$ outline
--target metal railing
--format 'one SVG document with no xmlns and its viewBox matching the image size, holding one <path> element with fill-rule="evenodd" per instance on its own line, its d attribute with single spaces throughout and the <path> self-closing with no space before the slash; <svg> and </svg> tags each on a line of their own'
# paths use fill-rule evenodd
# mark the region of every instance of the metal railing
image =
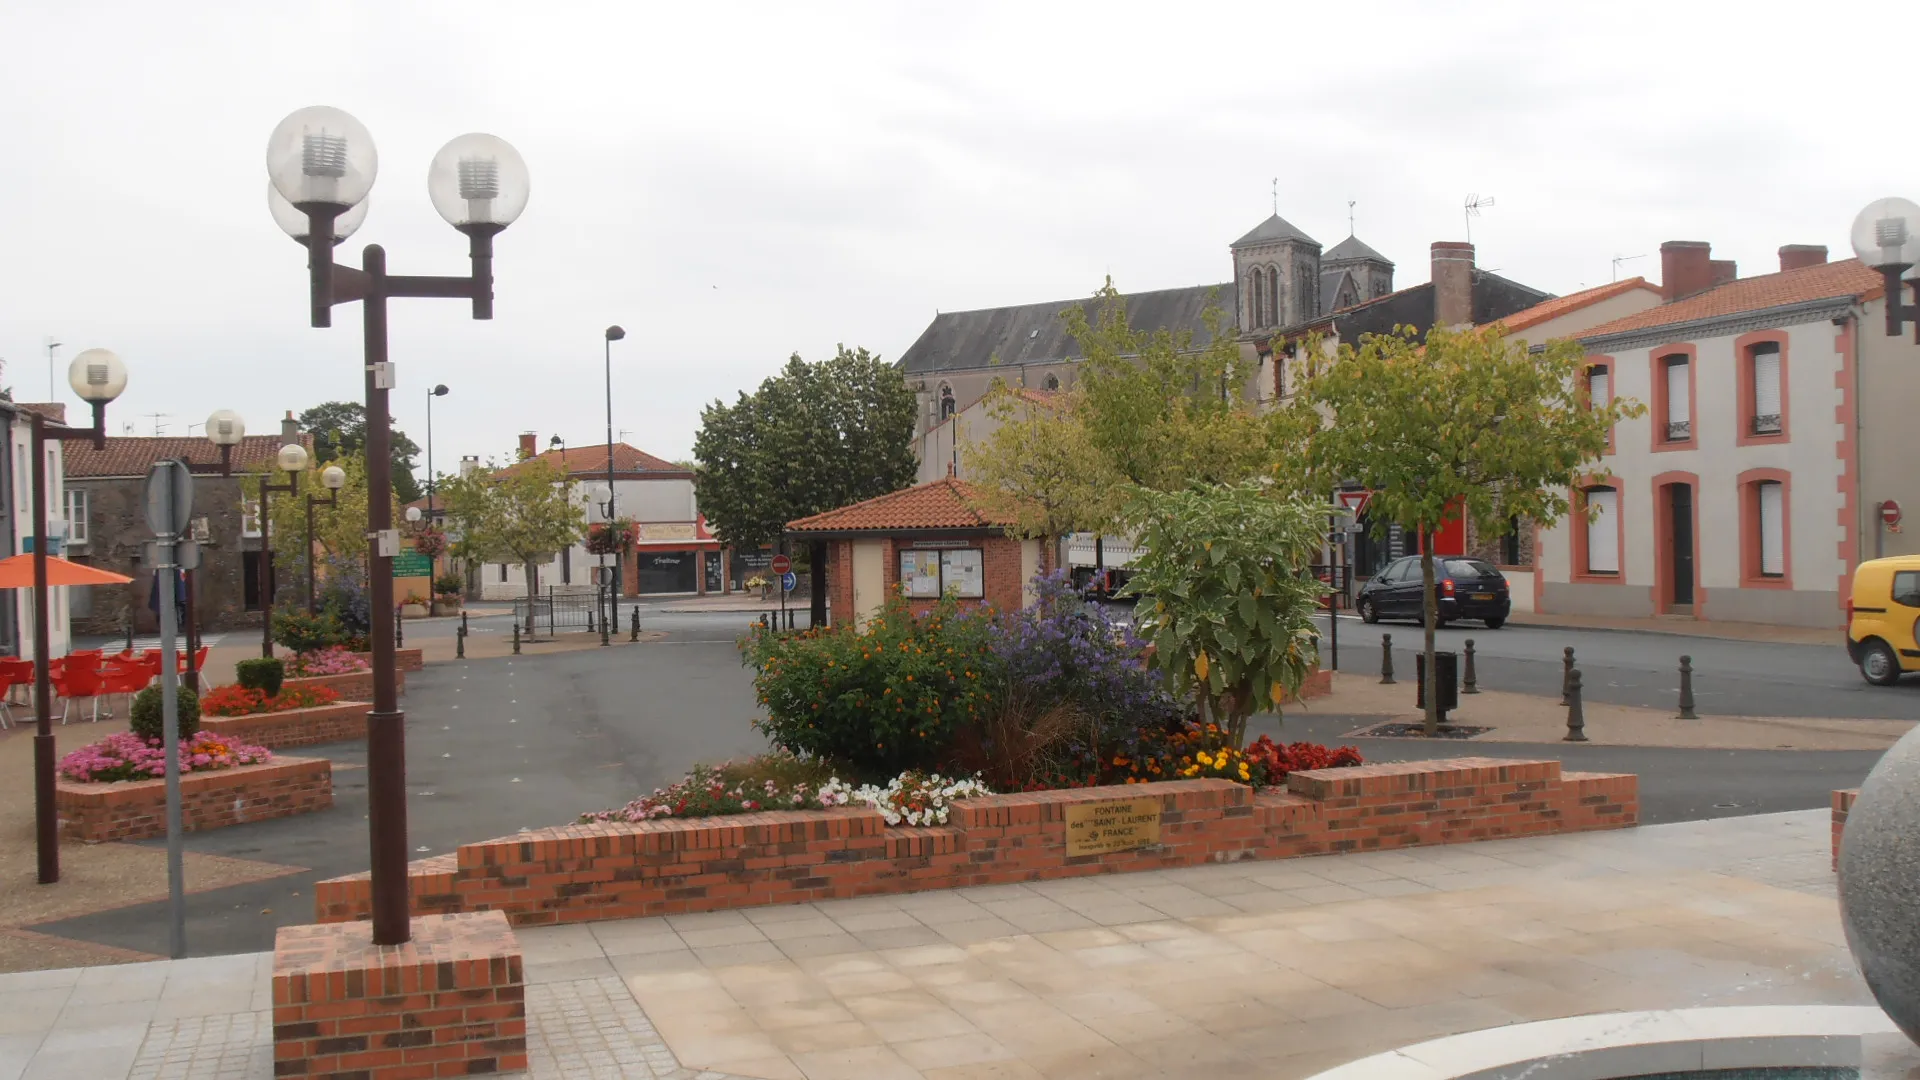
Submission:
<svg viewBox="0 0 1920 1080">
<path fill-rule="evenodd" d="M 593 591 L 560 593 L 551 586 L 547 595 L 530 598 L 522 597 L 513 600 L 515 624 L 526 626 L 530 608 L 533 618 L 532 628 L 537 633 L 543 628 L 550 634 L 566 629 L 596 630 L 609 602 L 605 588 Z"/>
</svg>

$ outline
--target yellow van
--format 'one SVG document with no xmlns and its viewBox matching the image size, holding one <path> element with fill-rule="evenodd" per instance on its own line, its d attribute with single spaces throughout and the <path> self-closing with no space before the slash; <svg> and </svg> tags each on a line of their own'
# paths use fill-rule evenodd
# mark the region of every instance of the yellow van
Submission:
<svg viewBox="0 0 1920 1080">
<path fill-rule="evenodd" d="M 1854 574 L 1848 612 L 1847 649 L 1866 681 L 1881 686 L 1896 684 L 1904 672 L 1920 671 L 1920 640 L 1916 640 L 1916 630 L 1920 628 L 1920 554 L 1868 560 L 1859 565 Z"/>
</svg>

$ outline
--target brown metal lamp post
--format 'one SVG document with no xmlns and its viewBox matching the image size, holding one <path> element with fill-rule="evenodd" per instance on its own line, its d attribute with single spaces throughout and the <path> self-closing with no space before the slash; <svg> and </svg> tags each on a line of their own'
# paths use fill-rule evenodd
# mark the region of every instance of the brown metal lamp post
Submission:
<svg viewBox="0 0 1920 1080">
<path fill-rule="evenodd" d="M 309 615 L 317 615 L 315 560 L 313 556 L 315 526 L 314 515 L 317 506 L 336 507 L 339 490 L 343 487 L 346 479 L 345 472 L 338 466 L 329 466 L 320 473 L 321 484 L 327 489 L 327 497 L 322 499 L 310 493 L 306 497 L 306 604 Z"/>
<path fill-rule="evenodd" d="M 311 326 L 328 327 L 335 303 L 362 301 L 370 551 L 369 565 L 374 706 L 368 717 L 368 768 L 373 944 L 398 945 L 410 939 L 403 713 L 399 710 L 395 669 L 395 624 L 383 616 L 394 610 L 392 561 L 400 542 L 392 520 L 389 392 L 396 382 L 387 351 L 387 301 L 392 298 L 450 298 L 470 301 L 475 320 L 492 317 L 492 238 L 516 219 L 530 194 L 526 169 L 518 152 L 495 136 L 473 133 L 454 138 L 435 155 L 428 172 L 429 195 L 440 215 L 469 238 L 470 274 L 462 277 L 388 275 L 384 249 L 367 245 L 360 269 L 335 264 L 331 249 L 356 226 L 377 171 L 377 153 L 365 128 L 346 112 L 318 105 L 290 114 L 270 136 L 267 163 L 273 189 L 269 202 L 284 230 L 308 247 Z"/>
<path fill-rule="evenodd" d="M 45 885 L 59 881 L 58 821 L 55 803 L 56 773 L 55 740 L 51 727 L 50 632 L 47 556 L 47 440 L 64 441 L 90 440 L 98 450 L 105 448 L 105 406 L 123 393 L 127 379 L 125 366 L 116 355 L 106 349 L 89 349 L 77 355 L 69 366 L 69 384 L 78 396 L 91 406 L 92 424 L 88 429 L 49 422 L 40 412 L 30 412 L 31 500 L 34 584 L 33 588 L 36 734 L 34 740 L 34 761 L 38 882 Z"/>
<path fill-rule="evenodd" d="M 205 425 L 206 437 L 217 449 L 220 455 L 218 475 L 230 478 L 233 449 L 245 438 L 245 424 L 243 418 L 234 411 L 222 409 L 211 414 Z M 197 589 L 196 570 L 186 569 L 184 573 L 186 595 L 184 629 L 186 639 L 187 675 L 188 685 L 199 690 L 198 654 L 199 640 L 197 621 Z M 189 463 L 189 472 L 204 471 L 206 466 L 196 468 Z"/>
<path fill-rule="evenodd" d="M 309 462 L 309 454 L 300 443 L 290 443 L 282 446 L 277 458 L 278 467 L 290 475 L 286 483 L 274 484 L 269 482 L 270 473 L 261 475 L 258 510 L 260 519 L 259 591 L 263 616 L 262 656 L 269 659 L 273 656 L 272 621 L 274 607 L 269 498 L 271 493 L 299 494 L 299 479 Z"/>
</svg>

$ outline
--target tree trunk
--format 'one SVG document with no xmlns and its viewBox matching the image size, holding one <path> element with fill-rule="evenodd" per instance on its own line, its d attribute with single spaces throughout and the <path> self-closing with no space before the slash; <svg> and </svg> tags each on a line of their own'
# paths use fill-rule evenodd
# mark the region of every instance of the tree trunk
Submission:
<svg viewBox="0 0 1920 1080">
<path fill-rule="evenodd" d="M 538 597 L 538 565 L 530 559 L 523 563 L 528 600 L 525 633 L 528 638 L 534 637 L 535 625 L 535 602 Z"/>
<path fill-rule="evenodd" d="M 1425 732 L 1430 738 L 1438 734 L 1439 715 L 1437 696 L 1437 675 L 1435 659 L 1435 638 L 1437 618 L 1437 601 L 1435 595 L 1435 579 L 1432 532 L 1422 527 L 1420 531 L 1423 586 L 1424 673 L 1423 688 L 1425 705 L 1423 719 Z"/>
</svg>

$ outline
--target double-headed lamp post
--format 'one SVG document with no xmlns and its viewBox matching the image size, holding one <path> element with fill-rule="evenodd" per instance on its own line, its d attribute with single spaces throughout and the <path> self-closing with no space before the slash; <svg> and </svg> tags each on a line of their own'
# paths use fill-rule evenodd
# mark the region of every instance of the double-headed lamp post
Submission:
<svg viewBox="0 0 1920 1080">
<path fill-rule="evenodd" d="M 91 407 L 92 425 L 87 429 L 52 423 L 38 411 L 29 411 L 30 435 L 31 510 L 33 537 L 33 596 L 36 734 L 34 740 L 36 839 L 39 884 L 51 884 L 59 881 L 58 820 L 55 799 L 56 776 L 55 741 L 51 726 L 51 708 L 49 594 L 47 561 L 48 529 L 46 440 L 65 441 L 90 440 L 98 450 L 105 447 L 105 406 L 123 393 L 127 379 L 125 366 L 115 354 L 105 349 L 89 349 L 75 356 L 69 367 L 69 384 L 76 394 Z"/>
<path fill-rule="evenodd" d="M 263 616 L 262 657 L 269 658 L 273 656 L 272 623 L 274 608 L 274 577 L 271 564 L 271 537 L 269 497 L 271 493 L 299 494 L 301 474 L 309 465 L 309 455 L 300 443 L 289 443 L 281 447 L 277 459 L 278 468 L 288 474 L 288 480 L 280 484 L 269 483 L 271 472 L 261 474 L 258 509 L 260 520 L 260 557 L 258 565 L 259 591 Z"/>
<path fill-rule="evenodd" d="M 316 105 L 291 114 L 276 127 L 269 140 L 267 165 L 273 189 L 269 204 L 282 228 L 306 246 L 309 261 L 311 326 L 330 327 L 332 306 L 357 300 L 363 303 L 371 607 L 376 614 L 393 611 L 392 559 L 400 542 L 392 520 L 389 392 L 396 382 L 387 351 L 387 301 L 395 297 L 450 298 L 470 301 L 474 319 L 492 318 L 492 238 L 515 220 L 526 206 L 530 188 L 526 168 L 518 152 L 498 137 L 476 133 L 459 136 L 441 148 L 428 168 L 428 192 L 437 212 L 469 239 L 470 275 L 462 277 L 388 275 L 384 250 L 378 244 L 365 247 L 360 269 L 335 264 L 331 248 L 356 225 L 377 172 L 378 156 L 368 131 L 348 113 Z M 395 625 L 377 616 L 372 625 L 374 708 L 369 714 L 368 769 L 373 943 L 400 945 L 410 939 L 403 714 L 399 711 L 395 669 Z"/>
<path fill-rule="evenodd" d="M 426 404 L 427 465 L 428 469 L 427 494 L 427 514 L 430 519 L 433 515 L 437 481 L 433 466 L 433 441 L 432 408 L 434 398 L 449 394 L 449 388 L 443 384 L 436 384 L 427 391 Z"/>
<path fill-rule="evenodd" d="M 343 469 L 336 465 L 331 465 L 320 472 L 321 485 L 328 490 L 324 499 L 310 493 L 305 496 L 306 512 L 306 604 L 309 615 L 317 615 L 316 568 L 313 552 L 315 541 L 315 509 L 320 506 L 336 507 L 338 493 L 345 483 L 346 475 Z"/>
<path fill-rule="evenodd" d="M 1856 218 L 1851 229 L 1851 245 L 1863 264 L 1880 272 L 1883 276 L 1886 305 L 1886 335 L 1898 336 L 1907 322 L 1915 322 L 1915 341 L 1920 343 L 1920 304 L 1905 302 L 1905 286 L 1911 284 L 1920 295 L 1920 283 L 1909 277 L 1903 281 L 1902 274 L 1920 264 L 1920 205 L 1903 198 L 1890 197 L 1877 200 L 1864 208 Z"/>
<path fill-rule="evenodd" d="M 611 343 L 624 339 L 625 331 L 620 325 L 610 325 L 604 331 L 607 443 L 606 447 L 608 495 L 606 506 L 606 527 L 608 541 L 613 540 L 615 499 L 615 477 L 613 407 L 611 388 Z M 618 624 L 618 584 L 620 551 L 617 545 L 614 550 L 616 572 L 611 576 L 606 573 L 606 556 L 604 551 L 601 558 L 602 585 L 606 588 L 610 607 L 608 614 L 614 626 Z M 603 617 L 602 646 L 609 645 L 609 629 Z"/>
</svg>

